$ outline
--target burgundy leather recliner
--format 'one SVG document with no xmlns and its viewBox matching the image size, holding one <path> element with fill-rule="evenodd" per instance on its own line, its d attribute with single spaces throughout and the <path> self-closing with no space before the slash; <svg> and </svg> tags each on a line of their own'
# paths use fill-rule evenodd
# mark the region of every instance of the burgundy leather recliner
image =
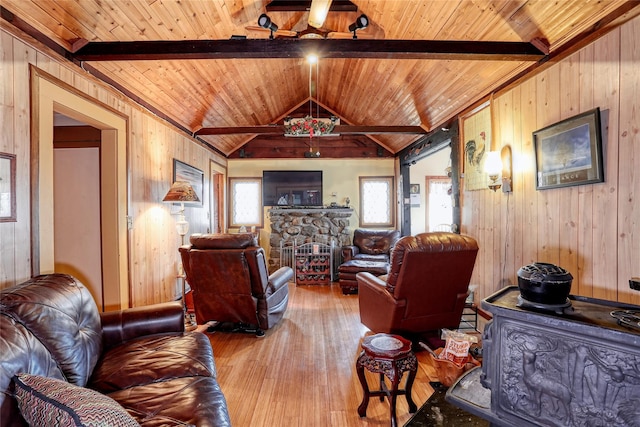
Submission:
<svg viewBox="0 0 640 427">
<path fill-rule="evenodd" d="M 403 237 L 395 245 L 391 252 L 391 263 L 389 275 L 378 277 L 366 272 L 357 274 L 359 293 L 359 308 L 362 323 L 374 332 L 415 336 L 443 329 L 458 329 L 467 294 L 478 250 L 477 242 L 472 237 L 446 232 L 435 232 Z"/>
<path fill-rule="evenodd" d="M 293 279 L 293 270 L 289 267 L 282 267 L 269 276 L 264 249 L 258 246 L 255 235 L 251 233 L 238 234 L 195 234 L 190 237 L 191 245 L 181 246 L 180 251 L 187 280 L 192 289 L 195 312 L 198 324 L 214 321 L 234 324 L 244 330 L 253 331 L 260 336 L 264 334 L 264 330 L 271 328 L 284 316 L 288 303 L 288 282 Z"/>
</svg>

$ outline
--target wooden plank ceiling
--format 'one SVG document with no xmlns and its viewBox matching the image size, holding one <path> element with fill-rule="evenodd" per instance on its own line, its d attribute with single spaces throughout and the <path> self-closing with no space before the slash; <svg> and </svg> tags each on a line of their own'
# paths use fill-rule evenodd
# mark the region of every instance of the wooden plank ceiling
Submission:
<svg viewBox="0 0 640 427">
<path fill-rule="evenodd" d="M 287 54 L 287 46 L 299 46 L 300 42 L 284 42 L 280 33 L 307 31 L 307 11 L 268 11 L 269 18 L 281 28 L 274 40 L 268 40 L 269 31 L 256 28 L 259 15 L 266 12 L 270 0 L 135 0 L 131 1 L 113 0 L 2 0 L 4 20 L 39 33 L 72 54 L 68 56 L 192 134 L 205 128 L 199 137 L 224 155 L 237 158 L 240 148 L 269 146 L 273 157 L 297 157 L 300 152 L 287 150 L 293 139 L 267 132 L 260 134 L 235 133 L 227 128 L 281 125 L 285 116 L 301 116 L 318 111 L 341 118 L 341 124 L 358 126 L 361 133 L 333 137 L 334 157 L 341 145 L 359 147 L 356 155 L 345 149 L 343 156 L 393 155 L 424 136 L 420 133 L 388 132 L 392 129 L 423 129 L 425 133 L 446 124 L 459 113 L 526 70 L 564 50 L 581 39 L 639 13 L 639 2 L 619 0 L 586 1 L 582 0 L 545 1 L 525 0 L 396 0 L 354 0 L 357 11 L 330 11 L 322 31 L 348 33 L 348 27 L 362 12 L 369 17 L 369 27 L 358 32 L 358 40 L 320 40 L 312 43 L 323 43 L 335 53 L 321 58 L 316 73 L 298 53 Z M 104 42 L 202 41 L 213 40 L 238 52 L 204 59 L 186 59 L 180 57 L 127 60 L 106 60 L 82 55 Z M 549 56 L 470 59 L 458 56 L 429 58 L 393 53 L 381 41 L 413 42 L 425 51 L 423 41 L 464 41 L 473 51 L 473 42 L 533 42 L 536 47 L 548 48 Z M 262 50 L 285 49 L 285 54 L 254 54 L 246 48 L 274 42 Z M 382 53 L 364 55 L 357 52 L 376 50 L 376 39 Z M 373 126 L 383 126 L 376 132 L 365 132 Z M 145 53 L 158 53 L 161 49 L 157 46 Z M 145 43 L 135 47 L 145 50 Z"/>
</svg>

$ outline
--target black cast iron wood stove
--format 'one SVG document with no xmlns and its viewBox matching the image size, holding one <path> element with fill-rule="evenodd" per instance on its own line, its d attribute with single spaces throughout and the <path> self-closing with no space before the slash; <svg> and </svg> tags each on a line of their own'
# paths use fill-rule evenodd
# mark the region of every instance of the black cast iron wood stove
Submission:
<svg viewBox="0 0 640 427">
<path fill-rule="evenodd" d="M 482 301 L 481 307 L 494 316 L 483 332 L 483 366 L 468 372 L 448 390 L 446 398 L 449 402 L 485 419 L 497 426 L 600 426 L 637 427 L 640 423 L 640 306 L 569 295 L 563 303 L 560 297 L 544 308 L 544 302 L 524 300 L 518 287 L 512 286 L 503 289 Z"/>
</svg>

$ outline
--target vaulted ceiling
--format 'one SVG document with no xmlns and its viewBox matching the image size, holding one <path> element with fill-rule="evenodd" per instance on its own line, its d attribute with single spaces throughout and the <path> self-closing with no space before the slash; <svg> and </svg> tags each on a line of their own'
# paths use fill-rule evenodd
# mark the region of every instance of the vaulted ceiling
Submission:
<svg viewBox="0 0 640 427">
<path fill-rule="evenodd" d="M 282 138 L 272 125 L 281 125 L 285 116 L 300 116 L 311 109 L 340 117 L 342 125 L 352 125 L 351 141 L 372 142 L 394 154 L 423 137 L 425 133 L 442 126 L 471 105 L 525 72 L 640 13 L 640 2 L 619 0 L 586 1 L 494 0 L 353 0 L 356 11 L 330 11 L 322 28 L 324 32 L 348 33 L 348 26 L 364 13 L 370 20 L 368 28 L 358 31 L 356 39 L 304 39 L 292 36 L 307 29 L 308 11 L 276 11 L 269 0 L 129 0 L 2 0 L 2 16 L 4 20 L 39 38 L 77 63 L 228 157 L 240 148 L 265 138 L 277 145 Z M 257 27 L 257 19 L 264 12 L 282 29 L 269 41 L 269 31 Z M 320 58 L 317 77 L 303 58 L 311 50 L 318 50 Z M 481 44 L 475 42 L 520 42 L 511 44 Z"/>
</svg>

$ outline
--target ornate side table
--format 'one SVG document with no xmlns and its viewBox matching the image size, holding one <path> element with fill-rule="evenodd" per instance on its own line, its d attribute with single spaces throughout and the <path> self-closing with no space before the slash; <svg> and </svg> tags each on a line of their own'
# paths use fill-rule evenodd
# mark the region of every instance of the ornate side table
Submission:
<svg viewBox="0 0 640 427">
<path fill-rule="evenodd" d="M 356 363 L 356 370 L 364 392 L 362 403 L 358 406 L 358 415 L 365 418 L 370 396 L 379 396 L 382 402 L 387 396 L 390 406 L 391 427 L 397 427 L 396 412 L 396 399 L 398 395 L 405 395 L 409 408 L 409 413 L 416 413 L 417 407 L 411 397 L 411 390 L 417 371 L 417 359 L 411 348 L 411 342 L 399 336 L 380 333 L 366 337 L 362 343 L 363 350 Z M 371 372 L 380 374 L 380 390 L 370 391 L 365 376 L 364 368 Z M 406 383 L 405 389 L 398 390 L 399 383 L 405 371 L 409 372 Z M 392 387 L 388 388 L 384 380 L 385 375 L 390 381 Z"/>
</svg>

